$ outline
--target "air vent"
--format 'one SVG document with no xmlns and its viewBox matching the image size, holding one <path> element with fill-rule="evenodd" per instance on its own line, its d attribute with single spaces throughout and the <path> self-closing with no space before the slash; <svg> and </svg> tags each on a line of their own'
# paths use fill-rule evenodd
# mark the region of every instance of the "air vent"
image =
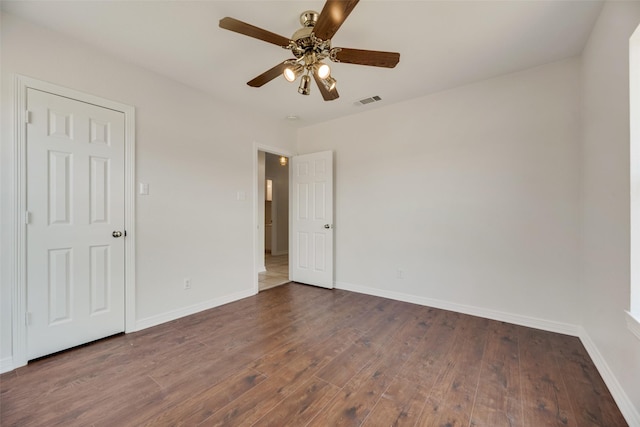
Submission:
<svg viewBox="0 0 640 427">
<path fill-rule="evenodd" d="M 358 101 L 354 103 L 357 106 L 365 105 L 376 102 L 381 101 L 381 97 L 379 96 L 372 96 L 374 97 L 365 98 Z"/>
</svg>

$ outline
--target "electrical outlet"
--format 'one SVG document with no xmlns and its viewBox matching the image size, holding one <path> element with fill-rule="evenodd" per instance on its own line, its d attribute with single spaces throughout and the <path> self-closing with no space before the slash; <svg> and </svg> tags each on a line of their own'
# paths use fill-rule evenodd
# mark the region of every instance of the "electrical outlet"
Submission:
<svg viewBox="0 0 640 427">
<path fill-rule="evenodd" d="M 398 268 L 396 272 L 396 277 L 399 279 L 404 279 L 404 275 L 405 273 L 403 269 Z"/>
<path fill-rule="evenodd" d="M 189 278 L 185 278 L 183 284 L 184 282 L 184 289 L 187 290 L 191 289 L 191 279 Z"/>
</svg>

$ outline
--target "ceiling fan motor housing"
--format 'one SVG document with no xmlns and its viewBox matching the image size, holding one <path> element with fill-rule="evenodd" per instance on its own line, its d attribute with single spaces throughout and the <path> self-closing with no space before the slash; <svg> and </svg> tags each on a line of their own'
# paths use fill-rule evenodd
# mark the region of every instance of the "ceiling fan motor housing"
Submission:
<svg viewBox="0 0 640 427">
<path fill-rule="evenodd" d="M 299 59 L 304 58 L 306 66 L 311 66 L 315 63 L 329 56 L 329 52 L 331 48 L 329 40 L 324 41 L 316 37 L 314 33 L 314 27 L 318 19 L 319 15 L 316 11 L 309 10 L 304 12 L 300 16 L 300 21 L 303 27 L 297 30 L 291 38 L 292 42 L 289 47 L 296 58 Z"/>
</svg>

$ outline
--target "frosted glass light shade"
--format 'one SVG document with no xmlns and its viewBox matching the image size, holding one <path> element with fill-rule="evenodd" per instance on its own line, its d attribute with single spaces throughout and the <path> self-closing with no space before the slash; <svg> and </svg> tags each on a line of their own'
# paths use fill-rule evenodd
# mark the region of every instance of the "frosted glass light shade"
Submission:
<svg viewBox="0 0 640 427">
<path fill-rule="evenodd" d="M 320 62 L 315 65 L 317 65 L 316 70 L 317 76 L 321 79 L 325 79 L 330 76 L 330 71 L 331 73 L 330 67 L 326 64 Z"/>
</svg>

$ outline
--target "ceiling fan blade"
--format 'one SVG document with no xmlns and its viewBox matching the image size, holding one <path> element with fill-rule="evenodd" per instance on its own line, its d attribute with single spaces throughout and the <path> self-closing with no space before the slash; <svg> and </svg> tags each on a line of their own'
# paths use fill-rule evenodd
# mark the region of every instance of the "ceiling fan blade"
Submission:
<svg viewBox="0 0 640 427">
<path fill-rule="evenodd" d="M 323 40 L 327 40 L 332 38 L 357 4 L 359 0 L 327 0 L 322 10 L 314 27 L 314 32 L 317 37 Z"/>
<path fill-rule="evenodd" d="M 312 73 L 315 81 L 321 93 L 323 98 L 325 101 L 329 101 L 337 99 L 339 96 L 337 89 L 336 90 L 335 86 L 333 90 L 328 90 L 325 86 L 321 79 L 315 74 L 317 73 Z"/>
<path fill-rule="evenodd" d="M 219 26 L 224 29 L 239 33 L 251 37 L 270 43 L 280 46 L 285 47 L 289 45 L 290 39 L 238 20 L 230 17 L 224 17 L 219 22 Z"/>
<path fill-rule="evenodd" d="M 282 74 L 288 60 L 281 63 L 266 71 L 260 75 L 246 83 L 252 87 L 260 87 L 274 79 Z"/>
<path fill-rule="evenodd" d="M 394 68 L 398 63 L 400 58 L 400 54 L 396 52 L 390 52 L 343 48 L 334 48 L 332 51 L 331 59 L 337 62 L 374 66 L 379 67 Z"/>
</svg>

